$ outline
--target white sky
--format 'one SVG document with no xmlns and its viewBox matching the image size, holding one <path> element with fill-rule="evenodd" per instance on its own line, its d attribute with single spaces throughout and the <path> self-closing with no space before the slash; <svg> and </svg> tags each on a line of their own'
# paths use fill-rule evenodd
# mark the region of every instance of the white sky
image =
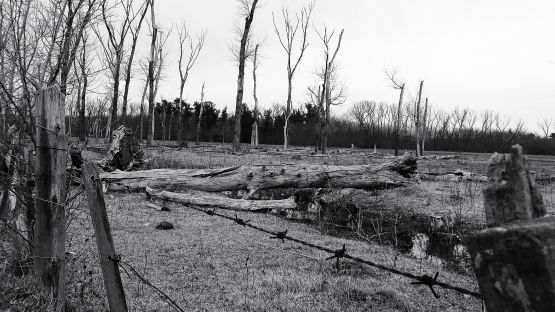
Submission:
<svg viewBox="0 0 555 312">
<path fill-rule="evenodd" d="M 407 83 L 410 96 L 414 96 L 419 79 L 425 80 L 424 93 L 433 105 L 447 110 L 459 106 L 479 111 L 490 109 L 511 116 L 513 120 L 523 119 L 528 130 L 538 132 L 537 121 L 545 117 L 555 117 L 555 0 L 520 1 L 516 0 L 395 0 L 382 1 L 369 0 L 316 0 L 309 37 L 310 44 L 293 80 L 293 102 L 297 105 L 305 101 L 307 87 L 315 84 L 315 70 L 322 62 L 322 45 L 313 28 L 322 29 L 324 21 L 329 28 L 345 29 L 342 46 L 338 56 L 340 67 L 340 77 L 347 87 L 348 100 L 344 106 L 335 108 L 337 114 L 345 113 L 353 102 L 364 99 L 396 103 L 399 92 L 392 89 L 384 74 L 384 69 L 395 69 Z M 233 36 L 233 23 L 244 22 L 238 17 L 236 2 L 232 0 L 156 0 L 157 23 L 161 26 L 167 28 L 184 20 L 192 33 L 207 29 L 207 39 L 204 49 L 187 82 L 184 97 L 189 101 L 199 100 L 202 82 L 206 81 L 206 99 L 215 102 L 219 108 L 234 109 L 236 91 L 237 69 L 228 48 Z M 259 0 L 261 7 L 256 11 L 253 28 L 257 38 L 266 38 L 258 73 L 258 97 L 262 107 L 269 107 L 275 102 L 284 103 L 287 95 L 286 56 L 273 30 L 272 11 L 280 18 L 282 6 L 288 7 L 292 15 L 310 2 L 306 0 Z M 160 83 L 159 97 L 171 100 L 178 96 L 179 76 L 177 65 L 179 50 L 175 29 L 165 49 L 169 52 L 164 74 L 165 80 Z M 244 102 L 252 106 L 252 81 L 251 70 L 247 69 Z M 132 85 L 132 101 L 139 102 L 143 84 L 137 78 Z M 147 57 L 150 41 L 144 38 L 139 45 L 138 58 Z"/>
</svg>

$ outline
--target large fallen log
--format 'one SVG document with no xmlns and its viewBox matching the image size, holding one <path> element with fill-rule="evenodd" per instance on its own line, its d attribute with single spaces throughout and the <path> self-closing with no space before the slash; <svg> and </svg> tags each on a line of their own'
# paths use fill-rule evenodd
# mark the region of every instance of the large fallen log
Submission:
<svg viewBox="0 0 555 312">
<path fill-rule="evenodd" d="M 145 192 L 149 198 L 154 198 L 166 201 L 205 207 L 214 207 L 233 210 L 250 211 L 258 211 L 276 209 L 284 210 L 285 209 L 296 209 L 297 205 L 293 197 L 280 200 L 256 200 L 234 199 L 215 193 L 211 193 L 199 191 L 187 191 L 184 193 L 178 193 L 156 190 L 146 186 Z"/>
<path fill-rule="evenodd" d="M 198 190 L 212 192 L 239 190 L 249 190 L 251 195 L 255 190 L 275 188 L 331 188 L 378 188 L 404 186 L 411 183 L 408 178 L 416 168 L 416 158 L 408 153 L 400 157 L 395 158 L 378 165 L 364 165 L 342 166 L 311 164 L 305 164 L 265 166 L 242 166 L 219 169 L 204 169 L 200 170 L 186 169 L 160 169 L 128 172 L 116 171 L 108 173 L 101 173 L 100 179 L 109 184 L 123 186 L 126 190 L 141 191 L 148 187 L 172 190 Z"/>
</svg>

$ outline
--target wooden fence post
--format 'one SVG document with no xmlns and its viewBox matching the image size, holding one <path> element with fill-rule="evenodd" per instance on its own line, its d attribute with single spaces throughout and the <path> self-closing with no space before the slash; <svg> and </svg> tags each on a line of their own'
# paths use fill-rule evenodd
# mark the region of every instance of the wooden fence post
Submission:
<svg viewBox="0 0 555 312">
<path fill-rule="evenodd" d="M 488 169 L 489 182 L 484 192 L 487 224 L 490 228 L 480 232 L 472 237 L 469 245 L 474 268 L 481 291 L 484 297 L 487 309 L 491 312 L 505 311 L 509 312 L 524 311 L 555 311 L 555 217 L 543 217 L 546 213 L 541 196 L 525 165 L 521 147 L 517 145 L 512 147 L 512 155 L 507 158 L 503 155 L 494 154 Z"/>
<path fill-rule="evenodd" d="M 98 176 L 98 170 L 93 163 L 88 162 L 84 165 L 82 177 L 86 192 L 88 204 L 97 242 L 101 267 L 110 308 L 110 311 L 116 312 L 126 312 L 127 308 L 124 291 L 117 262 L 109 259 L 116 259 L 116 255 L 108 219 L 101 183 Z"/>
<path fill-rule="evenodd" d="M 40 285 L 52 294 L 55 300 L 55 311 L 61 311 L 65 309 L 65 217 L 66 181 L 67 140 L 65 136 L 64 107 L 65 96 L 54 85 L 41 91 L 36 107 L 36 166 L 35 170 L 36 186 L 36 194 L 34 236 L 34 268 L 36 276 Z"/>
</svg>

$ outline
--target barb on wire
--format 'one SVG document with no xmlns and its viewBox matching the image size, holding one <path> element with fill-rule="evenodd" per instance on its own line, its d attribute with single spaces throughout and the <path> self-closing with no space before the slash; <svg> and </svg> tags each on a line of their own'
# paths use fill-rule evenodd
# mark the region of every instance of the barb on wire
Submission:
<svg viewBox="0 0 555 312">
<path fill-rule="evenodd" d="M 427 275 L 418 275 L 393 268 L 348 254 L 345 245 L 340 249 L 333 249 L 318 245 L 296 238 L 287 235 L 287 231 L 279 232 L 271 231 L 249 223 L 252 220 L 244 221 L 237 216 L 233 217 L 218 213 L 213 210 L 211 211 L 183 203 L 181 205 L 207 214 L 211 216 L 217 216 L 228 220 L 233 221 L 239 225 L 257 230 L 264 233 L 272 235 L 270 238 L 292 241 L 333 255 L 326 260 L 335 258 L 337 267 L 339 264 L 339 259 L 343 258 L 368 265 L 376 268 L 385 271 L 411 279 L 416 280 L 411 284 L 416 285 L 423 285 L 428 286 L 431 290 L 436 299 L 440 297 L 432 286 L 437 286 L 446 289 L 455 291 L 481 300 L 483 298 L 480 293 L 446 283 L 437 281 L 439 273 L 435 273 L 434 277 Z"/>
<path fill-rule="evenodd" d="M 336 267 L 339 271 L 339 264 L 340 258 L 341 258 L 345 257 L 346 253 L 346 246 L 344 243 L 342 249 L 338 249 L 334 251 L 334 255 L 330 257 L 326 258 L 326 260 L 334 259 L 335 257 L 336 261 Z"/>
<path fill-rule="evenodd" d="M 284 244 L 285 240 L 288 230 L 284 230 L 286 231 L 278 232 L 273 236 L 270 236 L 270 239 L 280 239 Z"/>
<path fill-rule="evenodd" d="M 244 226 L 248 225 L 248 224 L 251 220 L 244 221 L 243 219 L 237 217 L 237 215 L 236 213 L 234 221 L 238 224 Z"/>
<path fill-rule="evenodd" d="M 424 285 L 428 286 L 435 298 L 440 298 L 440 297 L 436 292 L 433 287 L 437 282 L 437 278 L 439 274 L 437 271 L 433 277 L 426 275 L 422 276 L 420 281 L 413 282 L 410 284 L 415 285 Z"/>
</svg>

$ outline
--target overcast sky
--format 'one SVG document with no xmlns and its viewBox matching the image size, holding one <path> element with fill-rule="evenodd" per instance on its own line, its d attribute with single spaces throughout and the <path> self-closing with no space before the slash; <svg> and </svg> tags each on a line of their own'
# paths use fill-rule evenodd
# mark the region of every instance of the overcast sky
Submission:
<svg viewBox="0 0 555 312">
<path fill-rule="evenodd" d="M 345 30 L 342 46 L 337 58 L 340 69 L 340 78 L 347 87 L 348 101 L 343 107 L 335 107 L 336 114 L 344 114 L 353 102 L 367 100 L 397 102 L 398 91 L 392 89 L 384 74 L 384 69 L 396 69 L 399 76 L 407 82 L 409 96 L 414 96 L 418 82 L 424 79 L 424 95 L 429 98 L 432 105 L 448 110 L 458 106 L 480 111 L 491 109 L 512 117 L 514 121 L 523 119 L 528 130 L 539 132 L 536 123 L 540 118 L 555 116 L 555 0 L 518 1 L 514 0 L 398 0 L 381 1 L 369 0 L 316 0 L 309 37 L 309 46 L 293 81 L 293 103 L 298 106 L 307 99 L 306 90 L 316 82 L 315 69 L 322 64 L 322 44 L 314 31 L 325 24 L 330 28 Z M 243 21 L 238 17 L 236 1 L 230 0 L 157 0 L 156 4 L 157 22 L 166 29 L 184 20 L 192 33 L 207 30 L 206 44 L 185 88 L 185 98 L 189 101 L 199 100 L 202 82 L 206 81 L 206 99 L 215 102 L 220 109 L 226 106 L 233 111 L 236 92 L 237 70 L 228 47 L 233 38 L 233 24 Z M 308 4 L 307 0 L 259 0 L 260 6 L 255 15 L 253 29 L 257 38 L 266 39 L 261 52 L 263 56 L 258 72 L 258 97 L 262 107 L 269 107 L 275 102 L 284 103 L 287 95 L 286 54 L 279 44 L 272 25 L 272 11 L 279 19 L 282 6 L 288 8 L 292 14 Z M 171 100 L 178 96 L 179 76 L 177 65 L 179 50 L 175 29 L 166 49 L 169 53 L 164 74 L 165 78 L 160 84 L 159 97 Z M 251 69 L 247 69 L 244 102 L 253 106 Z M 132 86 L 134 101 L 139 102 L 142 86 L 137 79 Z M 138 54 L 142 57 L 148 54 L 148 39 L 142 41 Z"/>
</svg>

